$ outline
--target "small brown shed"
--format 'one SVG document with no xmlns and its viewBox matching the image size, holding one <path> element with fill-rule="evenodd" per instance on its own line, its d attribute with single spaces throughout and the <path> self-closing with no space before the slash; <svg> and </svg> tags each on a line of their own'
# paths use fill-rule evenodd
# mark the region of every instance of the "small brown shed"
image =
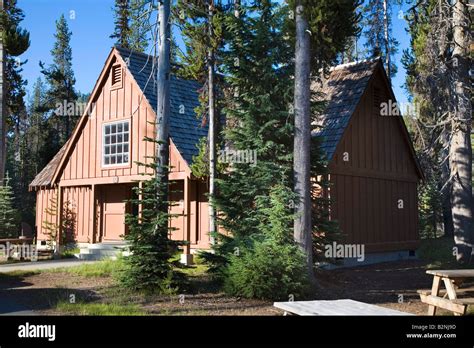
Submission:
<svg viewBox="0 0 474 348">
<path fill-rule="evenodd" d="M 48 238 L 42 222 L 49 221 L 62 224 L 66 214 L 71 221 L 63 232 L 79 243 L 90 244 L 120 241 L 127 232 L 123 217 L 131 209 L 124 201 L 131 197 L 133 186 L 143 179 L 142 170 L 135 162 L 147 162 L 154 151 L 152 143 L 144 141 L 144 137 L 153 137 L 156 101 L 156 86 L 153 79 L 153 57 L 116 47 L 112 49 L 92 93 L 85 112 L 69 140 L 29 186 L 37 192 L 36 219 L 37 238 L 39 243 Z M 334 67 L 321 92 L 328 101 L 324 114 L 319 115 L 319 127 L 315 127 L 315 136 L 322 137 L 322 145 L 329 160 L 331 186 L 328 193 L 333 201 L 331 216 L 339 221 L 347 243 L 365 244 L 367 252 L 378 252 L 415 249 L 418 243 L 417 210 L 417 183 L 422 176 L 403 119 L 393 116 L 380 116 L 380 104 L 395 99 L 380 61 L 371 61 Z M 190 168 L 193 156 L 198 153 L 197 143 L 207 135 L 207 130 L 195 116 L 194 109 L 199 103 L 198 94 L 200 86 L 197 82 L 171 77 L 170 162 L 172 169 L 169 177 L 175 187 L 173 213 L 178 215 L 170 223 L 175 229 L 172 238 L 191 242 L 186 251 L 209 248 L 207 184 L 193 177 Z M 59 208 L 56 215 L 45 213 L 55 201 Z"/>
<path fill-rule="evenodd" d="M 319 115 L 313 135 L 321 137 L 322 145 L 328 159 L 331 185 L 327 193 L 331 199 L 331 217 L 337 220 L 348 244 L 363 244 L 366 252 L 408 251 L 415 250 L 419 243 L 418 224 L 417 184 L 423 178 L 409 135 L 402 117 L 395 112 L 396 100 L 380 59 L 340 65 L 332 68 L 328 77 L 317 91 L 321 93 L 321 99 L 328 102 L 324 112 Z M 391 109 L 392 113 L 385 114 L 385 107 Z"/>
</svg>

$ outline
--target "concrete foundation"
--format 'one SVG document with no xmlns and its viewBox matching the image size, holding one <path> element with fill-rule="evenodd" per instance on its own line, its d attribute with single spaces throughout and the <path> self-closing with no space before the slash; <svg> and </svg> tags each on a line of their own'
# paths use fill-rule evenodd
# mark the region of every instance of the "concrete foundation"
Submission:
<svg viewBox="0 0 474 348">
<path fill-rule="evenodd" d="M 405 250 L 401 251 L 397 251 L 380 253 L 374 253 L 366 254 L 363 261 L 356 258 L 347 258 L 341 259 L 335 264 L 324 262 L 316 263 L 316 266 L 322 269 L 329 270 L 341 268 L 347 268 L 363 266 L 380 263 L 387 262 L 399 261 L 404 260 L 416 260 L 417 258 L 416 254 L 414 250 Z"/>
</svg>

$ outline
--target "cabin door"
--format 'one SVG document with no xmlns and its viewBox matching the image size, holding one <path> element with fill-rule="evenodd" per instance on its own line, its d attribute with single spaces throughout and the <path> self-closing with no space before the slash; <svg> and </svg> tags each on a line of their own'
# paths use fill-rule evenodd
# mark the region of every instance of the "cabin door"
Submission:
<svg viewBox="0 0 474 348">
<path fill-rule="evenodd" d="M 115 184 L 111 185 L 106 185 L 102 186 L 101 194 L 102 198 L 101 210 L 102 214 L 101 218 L 101 241 L 117 241 L 122 240 L 126 232 L 125 219 L 125 215 L 127 212 L 128 205 L 126 201 L 131 198 L 131 187 L 128 185 Z"/>
</svg>

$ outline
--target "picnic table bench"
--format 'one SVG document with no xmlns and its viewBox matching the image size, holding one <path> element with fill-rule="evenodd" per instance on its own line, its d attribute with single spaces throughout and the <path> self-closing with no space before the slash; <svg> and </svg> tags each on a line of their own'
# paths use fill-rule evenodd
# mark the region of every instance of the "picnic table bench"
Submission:
<svg viewBox="0 0 474 348">
<path fill-rule="evenodd" d="M 285 315 L 289 313 L 302 316 L 325 316 L 323 315 L 332 316 L 393 316 L 414 315 L 412 314 L 403 312 L 357 301 L 348 299 L 342 299 L 340 300 L 327 300 L 305 301 L 279 302 L 275 302 L 274 306 L 285 311 Z"/>
<path fill-rule="evenodd" d="M 467 290 L 465 289 L 460 289 L 461 285 L 468 279 L 474 279 L 474 270 L 465 270 L 429 270 L 425 272 L 433 276 L 433 282 L 431 290 L 418 290 L 421 301 L 429 305 L 428 310 L 428 315 L 435 315 L 437 308 L 442 308 L 450 311 L 454 313 L 454 315 L 465 315 L 469 305 L 474 305 L 474 298 L 458 298 L 458 294 Z M 442 291 L 441 287 L 441 282 L 443 282 L 446 291 Z M 441 297 L 441 291 L 445 294 Z"/>
</svg>

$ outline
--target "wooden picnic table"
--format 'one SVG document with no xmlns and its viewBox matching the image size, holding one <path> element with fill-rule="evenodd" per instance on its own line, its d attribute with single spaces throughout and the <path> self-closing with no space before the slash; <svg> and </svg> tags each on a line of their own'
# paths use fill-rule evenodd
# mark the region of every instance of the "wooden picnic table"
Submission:
<svg viewBox="0 0 474 348">
<path fill-rule="evenodd" d="M 289 313 L 302 316 L 354 316 L 389 316 L 412 315 L 412 314 L 361 302 L 349 299 L 342 299 L 340 300 L 327 300 L 305 301 L 275 302 L 274 306 L 285 311 L 285 315 Z"/>
<path fill-rule="evenodd" d="M 425 272 L 433 276 L 433 282 L 431 290 L 418 290 L 422 302 L 429 304 L 428 315 L 435 315 L 437 308 L 442 308 L 451 311 L 456 315 L 464 315 L 469 305 L 474 303 L 474 298 L 458 298 L 459 288 L 467 279 L 474 279 L 474 270 L 470 269 L 464 270 L 429 270 Z M 443 283 L 445 288 L 445 293 L 443 297 L 440 296 L 441 290 L 441 283 Z"/>
</svg>

